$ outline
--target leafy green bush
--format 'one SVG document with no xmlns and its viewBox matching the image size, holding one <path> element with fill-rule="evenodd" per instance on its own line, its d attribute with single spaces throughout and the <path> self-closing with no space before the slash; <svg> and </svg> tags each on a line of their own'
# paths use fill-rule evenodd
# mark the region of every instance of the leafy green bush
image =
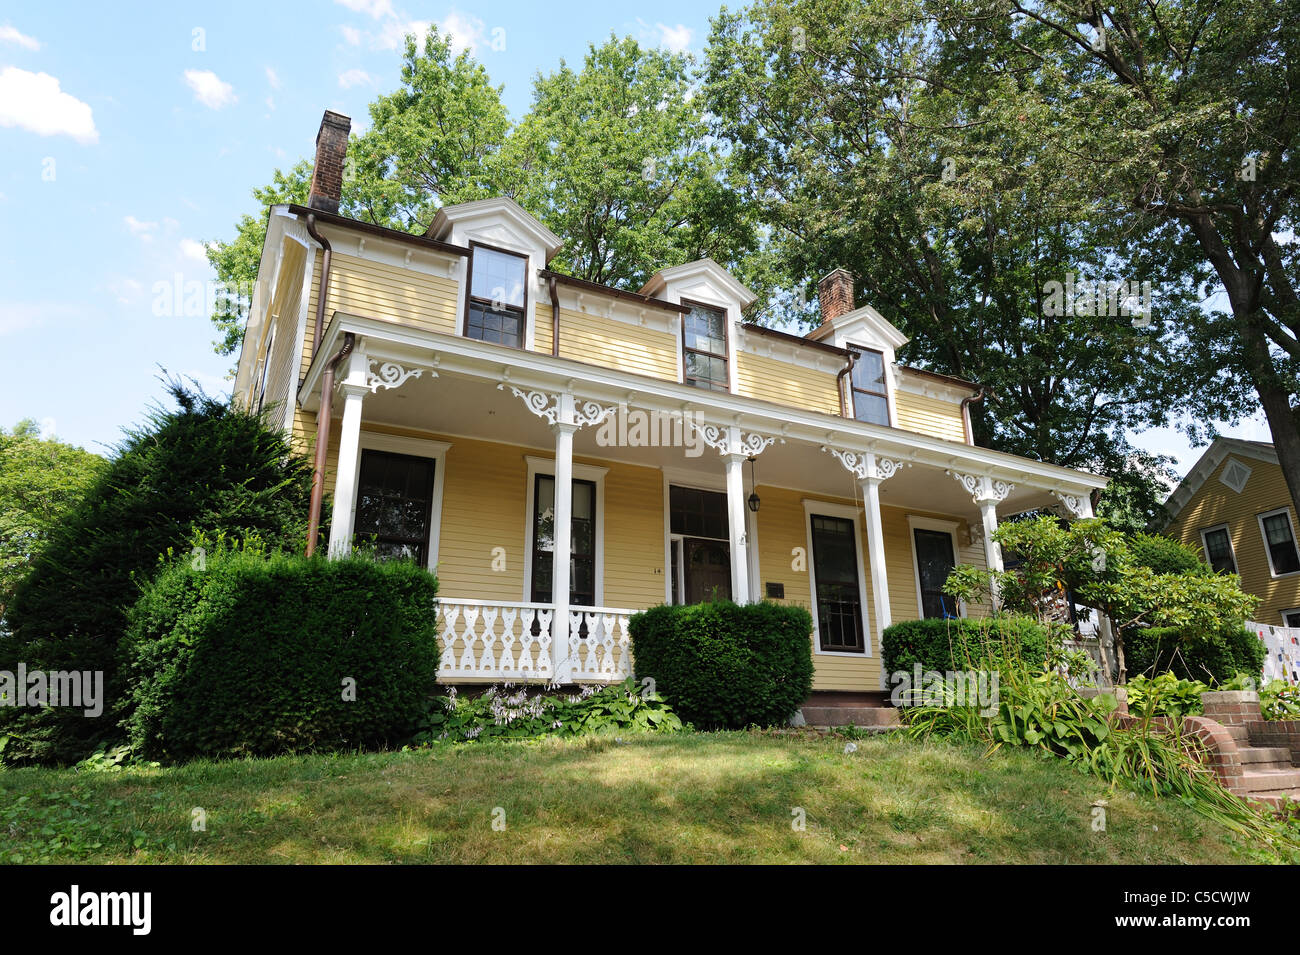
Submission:
<svg viewBox="0 0 1300 955">
<path fill-rule="evenodd" d="M 89 756 L 100 742 L 120 742 L 117 726 L 125 690 L 118 648 L 127 623 L 126 615 L 146 581 L 158 570 L 158 557 L 170 548 L 187 550 L 195 531 L 225 532 L 236 538 L 256 534 L 269 544 L 298 549 L 304 544 L 311 475 L 308 461 L 293 453 L 283 433 L 257 417 L 173 382 L 167 386 L 177 408 L 152 411 L 143 427 L 128 432 L 109 463 L 101 468 L 83 499 L 48 534 L 49 540 L 16 590 L 4 616 L 11 632 L 0 636 L 0 670 L 13 671 L 20 660 L 31 670 L 103 671 L 105 714 L 90 720 L 78 708 L 0 708 L 0 734 L 13 733 L 6 760 L 71 763 Z"/>
<path fill-rule="evenodd" d="M 436 633 L 436 579 L 426 571 L 404 561 L 381 563 L 359 557 L 337 560 L 276 554 L 269 557 L 248 550 L 210 554 L 203 568 L 188 559 L 168 566 L 146 590 L 131 611 L 125 646 L 130 662 L 132 712 L 127 724 L 136 753 L 172 761 L 200 757 L 261 756 L 382 744 L 406 739 L 427 711 L 441 658 Z"/>
<path fill-rule="evenodd" d="M 1046 663 L 1049 650 L 1048 630 L 1028 617 L 1002 617 L 994 619 L 932 619 L 900 621 L 885 629 L 882 641 L 882 659 L 886 674 L 911 673 L 918 664 L 923 672 L 992 668 L 1009 659 L 1022 660 L 1033 667 Z"/>
<path fill-rule="evenodd" d="M 459 697 L 454 689 L 435 703 L 412 741 L 421 745 L 441 741 L 455 742 L 576 736 L 615 732 L 672 732 L 683 730 L 683 723 L 658 693 L 637 685 L 632 678 L 620 684 L 603 687 L 584 686 L 575 694 L 530 693 L 527 688 L 515 689 L 511 684 L 490 687 L 479 696 Z"/>
<path fill-rule="evenodd" d="M 681 718 L 702 729 L 743 728 L 750 725 L 779 725 L 785 723 L 810 695 L 812 682 L 811 615 L 806 609 L 766 602 L 744 605 L 722 601 L 684 606 L 661 605 L 633 616 L 629 624 L 637 677 L 650 677 Z"/>
<path fill-rule="evenodd" d="M 1181 679 L 1172 673 L 1166 672 L 1151 679 L 1144 674 L 1130 679 L 1126 685 L 1129 712 L 1136 716 L 1181 717 L 1187 715 L 1200 715 L 1203 711 L 1201 694 L 1210 688 L 1201 681 Z"/>
<path fill-rule="evenodd" d="M 1269 720 L 1300 719 L 1300 688 L 1280 680 L 1272 680 L 1262 686 L 1258 690 L 1263 718 Z"/>
<path fill-rule="evenodd" d="M 1185 574 L 1208 577 L 1216 572 L 1203 560 L 1199 552 L 1176 540 L 1162 535 L 1141 533 L 1135 533 L 1129 537 L 1128 542 L 1133 563 L 1150 569 L 1158 574 Z"/>
<path fill-rule="evenodd" d="M 1207 633 L 1199 633 L 1172 627 L 1158 627 L 1130 630 L 1126 639 L 1126 654 L 1129 673 L 1148 674 L 1170 672 L 1182 679 L 1199 680 L 1214 686 L 1229 681 L 1239 672 L 1247 674 L 1258 683 L 1266 653 L 1265 647 L 1255 634 L 1241 626 L 1222 626 Z"/>
</svg>

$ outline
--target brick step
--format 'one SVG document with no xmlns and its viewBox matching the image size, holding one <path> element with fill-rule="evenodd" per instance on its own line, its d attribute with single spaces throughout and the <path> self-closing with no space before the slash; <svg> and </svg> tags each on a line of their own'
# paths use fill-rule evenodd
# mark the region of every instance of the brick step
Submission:
<svg viewBox="0 0 1300 955">
<path fill-rule="evenodd" d="M 897 709 L 885 707 L 844 707 L 804 706 L 802 711 L 805 722 L 811 726 L 857 726 L 896 727 L 901 725 Z"/>
<path fill-rule="evenodd" d="M 1292 769 L 1249 769 L 1244 771 L 1239 780 L 1233 788 L 1249 793 L 1277 790 L 1300 789 L 1300 770 Z"/>
<path fill-rule="evenodd" d="M 1232 738 L 1240 744 L 1249 745 L 1250 740 L 1247 726 L 1241 725 L 1224 725 L 1223 728 Z"/>
<path fill-rule="evenodd" d="M 1246 798 L 1252 801 L 1264 803 L 1275 809 L 1281 809 L 1283 805 L 1289 802 L 1293 812 L 1300 815 L 1300 787 L 1290 789 L 1284 789 L 1257 791 L 1246 794 Z"/>
<path fill-rule="evenodd" d="M 1238 752 L 1240 760 L 1243 765 L 1249 765 L 1253 768 L 1274 768 L 1287 769 L 1292 768 L 1290 750 L 1284 747 L 1248 746 L 1239 748 Z"/>
</svg>

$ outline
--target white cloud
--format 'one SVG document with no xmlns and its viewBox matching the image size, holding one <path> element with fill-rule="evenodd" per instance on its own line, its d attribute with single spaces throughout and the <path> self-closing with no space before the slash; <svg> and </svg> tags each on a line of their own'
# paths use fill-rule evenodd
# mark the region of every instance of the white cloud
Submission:
<svg viewBox="0 0 1300 955">
<path fill-rule="evenodd" d="M 55 418 L 47 416 L 40 419 L 39 424 L 41 435 L 44 439 L 49 440 L 55 437 L 57 429 L 57 423 Z"/>
<path fill-rule="evenodd" d="M 376 19 L 395 16 L 390 0 L 335 0 L 341 5 L 355 12 L 365 13 Z"/>
<path fill-rule="evenodd" d="M 271 67 L 267 66 L 265 69 L 265 75 L 272 89 L 277 90 L 281 88 L 281 81 L 276 71 Z"/>
<path fill-rule="evenodd" d="M 357 29 L 353 27 L 344 25 L 340 29 L 345 41 L 350 45 L 355 46 L 360 45 L 362 38 L 361 32 Z"/>
<path fill-rule="evenodd" d="M 371 44 L 373 48 L 385 50 L 399 50 L 403 48 L 405 43 L 405 37 L 409 34 L 414 34 L 418 40 L 423 38 L 431 25 L 431 21 L 419 20 L 404 21 L 399 19 L 392 19 L 384 24 L 379 34 L 372 36 Z"/>
<path fill-rule="evenodd" d="M 0 127 L 19 127 L 43 136 L 69 135 L 82 144 L 98 142 L 98 132 L 94 125 L 92 109 L 89 105 L 62 91 L 58 79 L 45 73 L 33 73 L 13 67 L 5 67 L 0 73 Z"/>
<path fill-rule="evenodd" d="M 152 233 L 158 229 L 159 223 L 154 221 L 142 221 L 131 215 L 124 216 L 124 222 L 133 235 L 140 237 L 143 241 L 150 241 L 153 237 Z"/>
<path fill-rule="evenodd" d="M 441 31 L 449 36 L 452 52 L 457 54 L 467 49 L 472 55 L 484 38 L 485 28 L 484 22 L 476 17 L 468 16 L 453 10 L 439 24 Z"/>
<path fill-rule="evenodd" d="M 638 18 L 637 22 L 640 28 L 641 42 L 649 44 L 653 44 L 666 49 L 672 53 L 683 53 L 688 49 L 693 38 L 693 33 L 692 29 L 682 24 L 670 26 L 658 21 L 653 28 L 643 20 Z"/>
<path fill-rule="evenodd" d="M 376 79 L 365 71 L 358 68 L 354 68 L 346 71 L 338 76 L 338 82 L 340 87 L 347 89 L 361 85 L 376 85 Z"/>
<path fill-rule="evenodd" d="M 212 71 L 186 70 L 184 74 L 185 83 L 193 90 L 196 100 L 212 109 L 220 109 L 235 102 L 237 98 L 231 85 L 223 81 Z"/>
<path fill-rule="evenodd" d="M 23 34 L 15 28 L 9 25 L 2 25 L 0 29 L 0 42 L 8 42 L 16 44 L 32 51 L 40 50 L 41 43 L 34 38 Z"/>
<path fill-rule="evenodd" d="M 205 244 L 189 238 L 182 238 L 179 243 L 179 247 L 183 256 L 196 262 L 207 265 L 208 261 L 206 253 L 207 249 Z"/>
</svg>

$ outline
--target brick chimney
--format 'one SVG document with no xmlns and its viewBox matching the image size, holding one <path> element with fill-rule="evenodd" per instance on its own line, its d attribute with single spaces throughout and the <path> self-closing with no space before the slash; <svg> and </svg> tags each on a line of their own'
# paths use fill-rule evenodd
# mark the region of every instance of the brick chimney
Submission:
<svg viewBox="0 0 1300 955">
<path fill-rule="evenodd" d="M 843 268 L 837 268 L 819 281 L 818 295 L 822 324 L 827 323 L 853 310 L 854 306 L 854 279 L 852 274 Z"/>
<path fill-rule="evenodd" d="M 340 201 L 351 121 L 349 117 L 326 110 L 316 140 L 316 152 L 308 204 L 310 208 L 337 214 Z"/>
</svg>

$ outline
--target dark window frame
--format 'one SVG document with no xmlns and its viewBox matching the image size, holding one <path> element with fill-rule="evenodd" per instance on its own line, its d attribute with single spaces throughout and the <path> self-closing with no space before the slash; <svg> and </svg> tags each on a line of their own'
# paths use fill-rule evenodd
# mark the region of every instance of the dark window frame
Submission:
<svg viewBox="0 0 1300 955">
<path fill-rule="evenodd" d="M 691 309 L 701 309 L 722 314 L 725 354 L 721 354 L 687 346 L 686 322 L 689 317 L 689 311 L 681 314 L 682 364 L 682 383 L 690 386 L 712 391 L 731 393 L 731 355 L 732 351 L 731 332 L 728 307 L 682 298 L 680 304 Z M 715 359 L 719 359 L 724 362 L 726 373 L 725 387 L 721 389 L 694 383 L 699 382 L 711 383 L 712 379 L 703 378 L 689 375 L 687 367 L 687 354 L 696 354 Z"/>
<path fill-rule="evenodd" d="M 1216 567 L 1209 540 L 1209 535 L 1221 532 L 1227 544 L 1227 556 L 1232 566 L 1225 572 L 1233 574 L 1238 573 L 1235 553 L 1228 524 L 1224 523 L 1205 527 L 1200 530 L 1200 534 L 1203 547 L 1205 553 L 1206 561 L 1216 573 L 1222 573 L 1226 571 Z"/>
<path fill-rule="evenodd" d="M 438 458 L 385 450 L 377 448 L 361 448 L 358 460 L 356 502 L 357 516 L 360 517 L 360 502 L 364 487 L 363 479 L 367 457 L 399 459 L 408 462 L 417 462 L 429 469 L 429 486 L 427 504 L 423 512 L 423 534 L 414 536 L 396 536 L 362 531 L 357 526 L 354 518 L 354 540 L 363 535 L 374 538 L 376 544 L 395 544 L 411 546 L 416 550 L 415 562 L 421 567 L 428 568 L 434 524 L 433 509 L 437 500 Z"/>
<path fill-rule="evenodd" d="M 481 242 L 471 240 L 468 244 L 471 253 L 468 257 L 465 282 L 465 302 L 462 319 L 462 336 L 473 340 L 484 341 L 489 344 L 498 344 L 519 350 L 526 350 L 529 300 L 529 273 L 530 257 L 526 254 Z M 473 279 L 474 251 L 480 248 L 518 258 L 523 260 L 523 303 L 521 307 L 503 305 L 501 309 L 493 309 L 493 300 L 473 295 Z M 475 304 L 495 311 L 518 312 L 519 322 L 519 341 L 517 345 L 502 343 L 488 342 L 484 339 L 470 335 L 470 313 Z"/>
<path fill-rule="evenodd" d="M 570 574 L 570 593 L 568 602 L 570 606 L 596 606 L 596 593 L 599 583 L 598 579 L 597 550 L 599 546 L 600 517 L 599 510 L 600 503 L 597 482 L 593 480 L 571 478 L 574 489 L 580 485 L 590 487 L 592 516 L 591 553 L 581 555 L 573 549 L 572 535 L 570 542 L 570 557 L 572 562 L 586 561 L 590 564 L 592 587 L 590 594 L 590 603 L 583 604 L 573 599 L 576 574 Z M 553 553 L 539 549 L 537 528 L 539 513 L 539 487 L 542 480 L 549 480 L 554 484 L 554 474 L 539 471 L 534 474 L 533 486 L 532 511 L 530 518 L 530 539 L 531 564 L 528 584 L 531 603 L 552 603 L 554 595 L 547 597 L 539 596 L 537 574 L 542 561 L 552 561 L 552 582 L 554 578 Z"/>
<path fill-rule="evenodd" d="M 857 410 L 857 396 L 860 394 L 883 399 L 886 412 L 884 426 L 892 427 L 893 425 L 887 385 L 888 365 L 883 351 L 850 343 L 846 347 L 855 354 L 854 367 L 862 354 L 870 353 L 879 356 L 881 363 L 882 381 L 883 391 L 877 392 L 857 387 L 852 371 L 848 376 L 849 380 L 850 395 L 854 418 L 865 423 L 881 424 L 878 422 L 872 422 L 858 417 Z"/>
<path fill-rule="evenodd" d="M 921 551 L 918 540 L 918 534 L 939 535 L 946 537 L 948 541 L 951 564 L 950 573 L 959 563 L 958 544 L 955 529 L 946 529 L 929 526 L 914 526 L 910 527 L 919 602 L 918 611 L 923 619 L 937 619 L 958 618 L 963 616 L 960 603 L 942 592 L 926 588 L 921 566 Z M 936 617 L 928 614 L 925 607 L 925 600 L 927 593 L 933 595 L 937 594 L 940 606 L 946 616 Z M 949 613 L 948 604 L 951 602 L 956 613 Z"/>
<path fill-rule="evenodd" d="M 807 515 L 811 548 L 811 559 L 813 598 L 817 610 L 818 652 L 851 655 L 866 655 L 866 609 L 862 599 L 862 563 L 860 558 L 857 522 L 852 518 L 812 511 Z M 823 601 L 820 593 L 822 572 L 817 558 L 818 544 L 818 530 L 817 523 L 818 519 L 848 525 L 848 535 L 853 566 L 851 600 L 838 603 L 851 603 L 855 609 L 853 637 L 857 643 L 844 642 L 828 643 L 830 618 L 823 610 Z M 841 626 L 839 637 L 843 637 L 844 632 Z"/>
</svg>

